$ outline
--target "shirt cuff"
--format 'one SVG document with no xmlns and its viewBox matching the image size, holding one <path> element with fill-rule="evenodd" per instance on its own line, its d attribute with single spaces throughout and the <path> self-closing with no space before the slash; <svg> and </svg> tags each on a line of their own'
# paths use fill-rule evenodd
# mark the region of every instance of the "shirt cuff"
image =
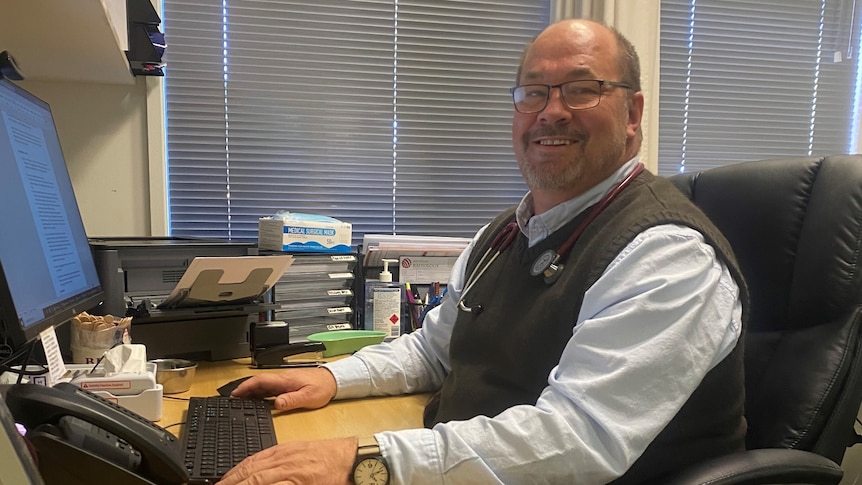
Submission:
<svg viewBox="0 0 862 485">
<path fill-rule="evenodd" d="M 433 485 L 443 484 L 443 478 L 441 461 L 434 430 L 422 428 L 378 433 L 374 435 L 380 447 L 381 453 L 386 460 L 389 470 L 392 484 Z"/>
<path fill-rule="evenodd" d="M 337 387 L 336 394 L 333 399 L 348 399 L 364 397 L 371 395 L 372 387 L 371 377 L 365 362 L 357 357 L 353 356 L 348 357 L 321 365 L 328 369 L 333 375 L 336 381 Z"/>
</svg>

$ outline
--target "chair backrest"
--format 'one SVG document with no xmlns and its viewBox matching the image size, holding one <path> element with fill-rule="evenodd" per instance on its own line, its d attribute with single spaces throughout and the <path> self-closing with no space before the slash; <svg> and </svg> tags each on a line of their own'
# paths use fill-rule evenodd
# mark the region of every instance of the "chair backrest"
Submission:
<svg viewBox="0 0 862 485">
<path fill-rule="evenodd" d="M 791 158 L 754 161 L 669 178 L 709 216 L 729 240 L 749 287 L 751 301 L 745 339 L 747 448 L 793 448 L 817 452 L 840 464 L 847 447 L 855 442 L 854 422 L 862 400 L 862 355 L 860 333 L 862 326 L 862 155 L 838 155 L 826 157 Z"/>
</svg>

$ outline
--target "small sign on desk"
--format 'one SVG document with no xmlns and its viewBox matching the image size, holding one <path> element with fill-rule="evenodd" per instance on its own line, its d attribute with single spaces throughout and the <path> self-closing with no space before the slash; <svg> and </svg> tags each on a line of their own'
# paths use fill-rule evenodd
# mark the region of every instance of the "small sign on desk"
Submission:
<svg viewBox="0 0 862 485">
<path fill-rule="evenodd" d="M 447 283 L 454 264 L 458 257 L 451 256 L 403 256 L 399 258 L 399 282 L 404 283 L 427 284 L 434 282 Z"/>
<path fill-rule="evenodd" d="M 60 351 L 54 327 L 50 326 L 39 334 L 40 339 L 42 343 L 44 352 L 49 369 L 47 382 L 41 383 L 48 386 L 52 386 L 60 380 L 65 375 L 67 370 Z M 33 382 L 37 384 L 40 376 L 35 376 Z"/>
</svg>

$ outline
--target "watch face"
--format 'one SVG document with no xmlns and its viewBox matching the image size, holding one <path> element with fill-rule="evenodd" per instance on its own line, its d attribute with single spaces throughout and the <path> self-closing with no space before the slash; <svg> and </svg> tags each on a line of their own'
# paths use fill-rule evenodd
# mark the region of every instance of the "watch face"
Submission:
<svg viewBox="0 0 862 485">
<path fill-rule="evenodd" d="M 370 457 L 360 460 L 355 466 L 353 472 L 353 480 L 356 485 L 387 485 L 389 481 L 389 472 L 384 462 L 379 457 Z"/>
</svg>

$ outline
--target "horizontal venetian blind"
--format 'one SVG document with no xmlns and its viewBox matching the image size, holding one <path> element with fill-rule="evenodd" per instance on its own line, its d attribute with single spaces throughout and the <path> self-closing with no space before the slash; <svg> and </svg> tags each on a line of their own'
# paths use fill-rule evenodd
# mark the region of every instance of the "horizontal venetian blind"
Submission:
<svg viewBox="0 0 862 485">
<path fill-rule="evenodd" d="M 855 147 L 854 116 L 858 116 L 853 100 L 857 63 L 859 21 L 843 11 L 850 2 L 795 0 L 728 1 L 724 0 L 661 0 L 661 23 L 659 172 L 664 174 L 700 170 L 736 162 L 769 158 L 847 153 Z M 852 57 L 847 56 L 848 47 L 852 47 Z"/>
<path fill-rule="evenodd" d="M 523 44 L 548 24 L 548 0 L 429 2 L 380 0 L 258 1 L 165 0 L 167 133 L 170 234 L 252 240 L 257 237 L 257 218 L 282 210 L 326 215 L 353 223 L 355 242 L 365 233 L 426 234 L 468 236 L 500 210 L 517 202 L 525 189 L 510 150 L 511 103 L 507 94 Z"/>
<path fill-rule="evenodd" d="M 435 234 L 468 237 L 503 209 L 518 202 L 526 190 L 512 153 L 511 128 L 513 107 L 508 89 L 514 85 L 518 60 L 526 42 L 548 25 L 548 2 L 500 1 L 475 1 L 441 2 L 400 0 L 398 4 L 397 61 L 397 93 L 396 98 L 398 130 L 396 160 L 395 231 L 402 234 Z"/>
</svg>

